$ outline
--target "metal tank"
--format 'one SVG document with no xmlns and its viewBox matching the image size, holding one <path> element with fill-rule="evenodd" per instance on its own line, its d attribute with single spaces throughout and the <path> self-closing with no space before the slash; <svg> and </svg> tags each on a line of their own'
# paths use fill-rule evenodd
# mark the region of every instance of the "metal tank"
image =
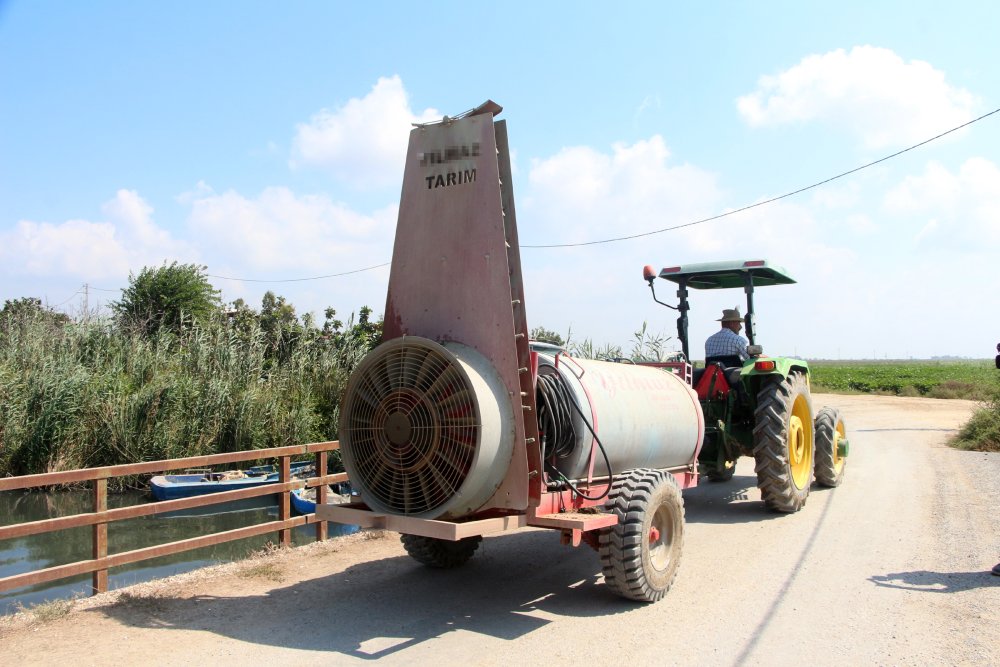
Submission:
<svg viewBox="0 0 1000 667">
<path fill-rule="evenodd" d="M 613 473 L 639 468 L 669 469 L 682 467 L 695 461 L 704 435 L 703 414 L 696 394 L 690 386 L 675 374 L 659 368 L 632 364 L 579 359 L 560 353 L 538 352 L 538 376 L 558 375 L 563 385 L 569 388 L 579 410 L 572 410 L 575 446 L 556 458 L 554 465 L 562 475 L 570 479 L 608 476 L 603 457 L 598 454 L 591 459 L 591 449 L 596 443 L 589 427 L 594 429 L 605 449 Z"/>
</svg>

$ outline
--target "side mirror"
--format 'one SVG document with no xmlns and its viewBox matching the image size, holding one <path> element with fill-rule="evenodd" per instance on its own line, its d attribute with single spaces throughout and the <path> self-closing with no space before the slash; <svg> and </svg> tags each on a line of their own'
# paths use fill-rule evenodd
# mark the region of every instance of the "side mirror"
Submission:
<svg viewBox="0 0 1000 667">
<path fill-rule="evenodd" d="M 763 355 L 763 346 L 754 344 L 756 345 L 750 345 L 747 347 L 747 351 L 750 357 L 758 357 Z"/>
</svg>

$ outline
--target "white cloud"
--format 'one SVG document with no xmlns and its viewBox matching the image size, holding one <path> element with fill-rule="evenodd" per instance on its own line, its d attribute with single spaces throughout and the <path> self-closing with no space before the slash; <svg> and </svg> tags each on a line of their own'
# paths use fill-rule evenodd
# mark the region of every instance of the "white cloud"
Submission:
<svg viewBox="0 0 1000 667">
<path fill-rule="evenodd" d="M 221 263 L 241 266 L 253 276 L 263 272 L 279 270 L 301 277 L 304 271 L 327 274 L 387 261 L 398 207 L 393 205 L 369 215 L 363 215 L 322 195 L 297 195 L 285 187 L 269 187 L 251 199 L 234 191 L 204 196 L 193 200 L 189 224 L 192 235 L 202 246 L 211 247 L 213 256 Z"/>
<path fill-rule="evenodd" d="M 631 235 L 685 222 L 714 213 L 720 204 L 721 196 L 713 174 L 688 164 L 668 165 L 670 153 L 662 137 L 657 135 L 631 145 L 615 144 L 609 154 L 584 146 L 566 148 L 550 158 L 532 161 L 528 179 L 532 194 L 525 202 L 525 207 L 541 225 L 520 232 L 523 243 L 567 243 Z"/>
<path fill-rule="evenodd" d="M 189 248 L 173 239 L 167 231 L 157 226 L 152 218 L 153 209 L 134 191 L 122 189 L 101 208 L 108 220 L 96 222 L 74 219 L 59 224 L 22 220 L 10 231 L 0 234 L 0 262 L 8 274 L 58 275 L 89 280 L 120 279 L 139 267 L 190 254 Z"/>
<path fill-rule="evenodd" d="M 936 161 L 928 161 L 922 174 L 907 177 L 884 196 L 883 207 L 886 212 L 908 221 L 916 220 L 921 226 L 913 241 L 934 241 L 934 248 L 977 248 L 1000 243 L 1000 168 L 990 160 L 978 157 L 966 160 L 955 173 Z"/>
<path fill-rule="evenodd" d="M 293 143 L 291 166 L 311 166 L 327 170 L 336 178 L 361 189 L 373 189 L 384 186 L 398 186 L 402 178 L 402 172 L 411 124 L 440 119 L 440 115 L 435 109 L 426 109 L 418 114 L 411 110 L 407 93 L 399 76 L 388 78 L 380 78 L 369 94 L 362 98 L 353 98 L 334 111 L 324 109 L 312 116 L 308 123 L 298 124 Z"/>
<path fill-rule="evenodd" d="M 794 66 L 776 75 L 760 77 L 756 91 L 737 99 L 737 106 L 741 115 L 751 126 L 769 126 L 817 120 L 843 125 L 860 136 L 866 148 L 877 149 L 920 141 L 971 119 L 977 100 L 968 90 L 948 84 L 944 73 L 926 62 L 917 60 L 905 61 L 892 50 L 870 46 L 857 46 L 849 52 L 839 49 L 824 54 L 808 56 Z"/>
</svg>

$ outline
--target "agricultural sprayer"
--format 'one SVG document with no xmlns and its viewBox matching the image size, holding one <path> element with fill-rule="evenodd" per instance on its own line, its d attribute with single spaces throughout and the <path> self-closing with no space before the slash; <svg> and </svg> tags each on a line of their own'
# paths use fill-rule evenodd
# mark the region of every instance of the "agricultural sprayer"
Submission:
<svg viewBox="0 0 1000 667">
<path fill-rule="evenodd" d="M 350 378 L 341 408 L 340 439 L 343 461 L 360 502 L 316 508 L 318 519 L 398 531 L 410 556 L 431 567 L 454 567 L 470 559 L 484 536 L 530 526 L 559 530 L 565 544 L 587 544 L 598 551 L 606 586 L 625 597 L 646 602 L 661 598 L 675 579 L 685 534 L 682 490 L 698 483 L 698 456 L 705 434 L 704 411 L 690 382 L 691 366 L 685 362 L 656 367 L 577 359 L 557 347 L 529 342 L 505 121 L 493 118 L 502 108 L 491 101 L 458 117 L 416 126 L 410 133 L 385 311 L 383 343 L 360 362 Z"/>
</svg>

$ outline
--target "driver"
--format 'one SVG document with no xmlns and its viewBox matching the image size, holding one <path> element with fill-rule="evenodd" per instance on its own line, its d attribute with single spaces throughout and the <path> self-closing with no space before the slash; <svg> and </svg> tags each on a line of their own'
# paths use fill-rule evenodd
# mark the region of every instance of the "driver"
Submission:
<svg viewBox="0 0 1000 667">
<path fill-rule="evenodd" d="M 742 328 L 743 319 L 738 308 L 724 309 L 722 318 L 716 321 L 721 322 L 721 329 L 707 339 L 705 345 L 706 365 L 715 362 L 720 362 L 725 366 L 741 366 L 743 361 L 750 357 L 747 351 L 748 341 L 739 334 Z"/>
</svg>

